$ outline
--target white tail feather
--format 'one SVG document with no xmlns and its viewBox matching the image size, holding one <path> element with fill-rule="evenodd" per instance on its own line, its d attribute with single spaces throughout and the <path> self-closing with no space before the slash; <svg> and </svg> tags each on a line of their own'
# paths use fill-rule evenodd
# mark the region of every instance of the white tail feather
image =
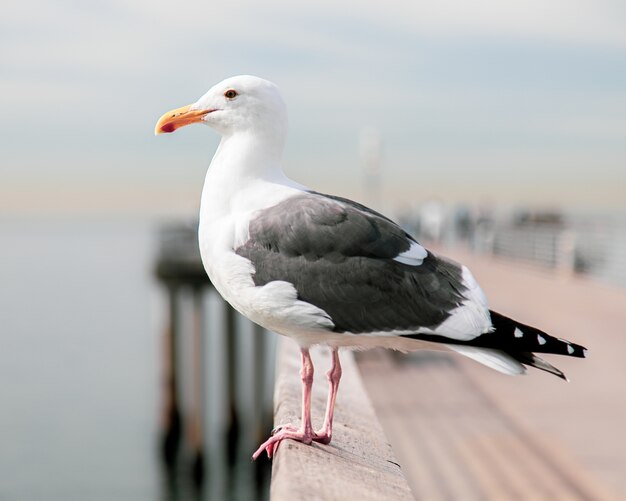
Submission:
<svg viewBox="0 0 626 501">
<path fill-rule="evenodd" d="M 462 345 L 447 345 L 447 347 L 459 353 L 502 373 L 509 375 L 519 375 L 526 373 L 526 368 L 519 362 L 502 351 L 493 349 Z"/>
</svg>

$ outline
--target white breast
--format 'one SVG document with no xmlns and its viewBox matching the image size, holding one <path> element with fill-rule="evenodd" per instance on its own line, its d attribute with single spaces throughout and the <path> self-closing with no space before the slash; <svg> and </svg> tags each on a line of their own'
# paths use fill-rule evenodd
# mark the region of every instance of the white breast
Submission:
<svg viewBox="0 0 626 501">
<path fill-rule="evenodd" d="M 332 329 L 333 323 L 324 311 L 310 304 L 298 300 L 296 290 L 292 284 L 276 280 L 258 288 L 253 281 L 254 267 L 249 260 L 238 255 L 235 250 L 249 239 L 249 223 L 260 210 L 277 204 L 289 197 L 303 192 L 301 187 L 292 183 L 280 183 L 257 180 L 228 194 L 223 185 L 211 183 L 212 179 L 207 175 L 200 213 L 199 240 L 202 261 L 212 283 L 225 300 L 246 317 L 270 330 L 297 338 L 308 339 L 311 333 L 323 329 Z M 221 186 L 219 191 L 213 186 Z"/>
</svg>

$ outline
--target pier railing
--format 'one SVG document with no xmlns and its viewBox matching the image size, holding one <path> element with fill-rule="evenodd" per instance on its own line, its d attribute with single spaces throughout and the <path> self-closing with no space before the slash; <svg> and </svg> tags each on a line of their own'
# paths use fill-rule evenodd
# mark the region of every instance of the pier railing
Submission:
<svg viewBox="0 0 626 501">
<path fill-rule="evenodd" d="M 471 240 L 472 247 L 475 251 L 527 262 L 543 267 L 557 269 L 566 274 L 586 274 L 609 283 L 626 286 L 626 225 L 616 220 L 606 219 L 573 219 L 564 221 L 560 224 L 514 224 L 510 222 L 501 222 L 477 227 Z"/>
</svg>

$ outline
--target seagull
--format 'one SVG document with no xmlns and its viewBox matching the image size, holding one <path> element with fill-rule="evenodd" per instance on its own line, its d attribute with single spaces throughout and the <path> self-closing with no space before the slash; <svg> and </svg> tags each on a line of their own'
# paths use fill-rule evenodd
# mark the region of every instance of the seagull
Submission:
<svg viewBox="0 0 626 501">
<path fill-rule="evenodd" d="M 155 134 L 170 133 L 193 122 L 208 125 L 222 136 L 207 173 L 202 193 L 199 220 L 199 245 L 204 268 L 216 289 L 238 312 L 267 329 L 296 340 L 301 352 L 302 417 L 300 426 L 282 425 L 253 453 L 253 460 L 265 451 L 270 459 L 283 439 L 291 439 L 306 443 L 331 443 L 334 407 L 342 371 L 338 348 L 365 349 L 381 347 L 407 352 L 424 348 L 455 351 L 505 374 L 518 375 L 531 366 L 568 380 L 561 371 L 535 354 L 550 353 L 583 358 L 586 350 L 582 346 L 563 340 L 489 309 L 485 295 L 467 267 L 430 252 L 391 219 L 361 204 L 339 196 L 320 193 L 288 179 L 280 165 L 287 134 L 287 109 L 277 85 L 256 76 L 235 76 L 218 83 L 193 104 L 167 112 L 156 123 Z M 311 418 L 311 392 L 314 368 L 309 350 L 312 345 L 328 345 L 332 355 L 328 376 L 329 388 L 325 417 L 321 428 L 314 430 Z"/>
</svg>

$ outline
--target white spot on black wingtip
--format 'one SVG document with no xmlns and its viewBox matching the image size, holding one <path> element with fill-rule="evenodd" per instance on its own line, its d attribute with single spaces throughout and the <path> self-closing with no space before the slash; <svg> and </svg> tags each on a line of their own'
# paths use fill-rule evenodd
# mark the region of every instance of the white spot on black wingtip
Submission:
<svg viewBox="0 0 626 501">
<path fill-rule="evenodd" d="M 540 335 L 537 335 L 537 340 L 540 345 L 542 345 L 546 344 L 547 340 Z"/>
<path fill-rule="evenodd" d="M 514 331 L 514 337 L 517 338 L 522 338 L 524 334 L 520 329 L 516 327 Z"/>
<path fill-rule="evenodd" d="M 572 344 L 568 344 L 567 346 L 567 350 L 569 354 L 573 354 L 575 351 L 573 347 L 570 345 Z"/>
</svg>

